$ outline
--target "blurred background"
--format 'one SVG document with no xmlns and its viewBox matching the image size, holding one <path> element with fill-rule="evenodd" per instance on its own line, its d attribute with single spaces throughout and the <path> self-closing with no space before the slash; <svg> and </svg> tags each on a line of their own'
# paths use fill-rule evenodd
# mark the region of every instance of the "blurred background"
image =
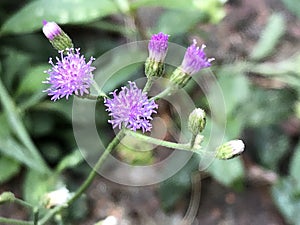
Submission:
<svg viewBox="0 0 300 225">
<path fill-rule="evenodd" d="M 227 117 L 225 139 L 243 138 L 247 148 L 242 156 L 226 162 L 215 160 L 207 170 L 198 172 L 198 156 L 193 157 L 178 173 L 162 183 L 140 188 L 116 184 L 98 176 L 86 194 L 64 214 L 65 224 L 94 224 L 110 216 L 114 216 L 120 224 L 184 224 L 184 217 L 196 215 L 193 224 L 213 225 L 300 224 L 300 141 L 300 0 L 134 0 L 92 0 L 88 1 L 52 0 L 19 1 L 0 0 L 0 101 L 0 192 L 11 191 L 17 196 L 33 204 L 38 204 L 42 195 L 59 183 L 65 184 L 72 191 L 79 186 L 90 170 L 77 148 L 72 129 L 72 101 L 60 100 L 54 103 L 42 92 L 46 87 L 42 82 L 48 76 L 42 72 L 49 68 L 48 59 L 58 55 L 41 31 L 43 19 L 57 22 L 72 39 L 76 47 L 80 47 L 87 59 L 92 55 L 96 58 L 113 48 L 129 42 L 149 39 L 153 33 L 162 32 L 170 34 L 169 40 L 183 46 L 188 46 L 194 38 L 200 43 L 205 43 L 207 56 L 216 58 L 211 70 L 217 78 L 224 96 Z M 134 165 L 147 165 L 165 158 L 166 154 L 155 151 L 137 152 L 122 146 L 114 154 L 120 159 Z M 143 65 L 138 64 L 122 69 L 110 82 L 110 90 L 123 86 L 128 81 L 143 76 Z M 97 106 L 97 127 L 106 143 L 114 136 L 101 102 Z M 0 208 L 0 216 L 21 219 L 30 219 L 30 212 L 14 204 L 2 204 Z M 196 106 L 209 110 L 207 98 L 192 80 L 185 89 L 194 101 Z M 172 112 L 167 102 L 161 101 L 159 113 L 162 118 L 166 115 L 166 124 Z M 49 167 L 55 172 L 50 176 L 41 175 Z M 200 204 L 191 203 L 191 199 L 200 199 Z"/>
</svg>

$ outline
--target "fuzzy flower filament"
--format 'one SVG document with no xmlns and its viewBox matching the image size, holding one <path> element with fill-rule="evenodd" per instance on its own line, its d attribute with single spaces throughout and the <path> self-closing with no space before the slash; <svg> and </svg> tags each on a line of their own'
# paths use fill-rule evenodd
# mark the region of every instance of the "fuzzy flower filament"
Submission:
<svg viewBox="0 0 300 225">
<path fill-rule="evenodd" d="M 113 128 L 118 127 L 120 130 L 123 126 L 134 131 L 135 131 L 141 128 L 143 132 L 150 131 L 153 125 L 149 122 L 152 120 L 152 114 L 157 113 L 155 109 L 159 107 L 152 99 L 150 102 L 147 96 L 142 90 L 138 89 L 135 83 L 129 81 L 129 87 L 122 87 L 120 92 L 117 94 L 118 89 L 110 93 L 113 95 L 113 99 L 106 98 L 104 101 L 106 107 L 107 107 L 106 111 L 108 111 L 111 118 L 108 122 L 112 124 Z"/>
<path fill-rule="evenodd" d="M 170 78 L 171 81 L 176 84 L 180 87 L 184 87 L 191 77 L 194 74 L 200 71 L 200 70 L 211 66 L 211 62 L 215 59 L 213 58 L 207 58 L 205 53 L 204 50 L 206 46 L 201 44 L 201 48 L 198 46 L 196 41 L 194 38 L 193 43 L 193 44 L 188 47 L 186 51 L 182 62 L 180 66 L 173 73 Z"/>
<path fill-rule="evenodd" d="M 165 34 L 161 32 L 160 33 L 152 35 L 151 39 L 149 42 L 148 46 L 149 56 L 146 61 L 145 64 L 145 73 L 147 77 L 161 77 L 164 71 L 164 63 L 163 63 L 167 53 L 168 47 L 168 37 L 170 36 Z"/>
<path fill-rule="evenodd" d="M 49 96 L 52 96 L 51 100 L 55 101 L 64 97 L 66 97 L 67 100 L 70 95 L 74 94 L 79 96 L 83 96 L 85 94 L 89 94 L 89 89 L 93 80 L 93 75 L 92 71 L 95 70 L 95 67 L 91 66 L 92 62 L 95 60 L 92 56 L 87 63 L 84 56 L 80 54 L 80 49 L 68 49 L 65 51 L 66 55 L 64 55 L 64 51 L 60 51 L 60 58 L 56 56 L 56 64 L 53 63 L 52 58 L 50 58 L 49 63 L 51 64 L 52 68 L 44 72 L 50 74 L 46 81 L 42 82 L 45 83 L 50 84 L 50 87 L 43 91 L 48 93 Z"/>
</svg>

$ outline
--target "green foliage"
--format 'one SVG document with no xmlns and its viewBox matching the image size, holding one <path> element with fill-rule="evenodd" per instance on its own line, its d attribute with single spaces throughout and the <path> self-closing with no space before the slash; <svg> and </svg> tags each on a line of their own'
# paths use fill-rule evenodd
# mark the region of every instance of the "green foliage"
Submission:
<svg viewBox="0 0 300 225">
<path fill-rule="evenodd" d="M 300 199 L 300 178 L 299 174 L 300 168 L 300 142 L 299 142 L 295 150 L 295 152 L 292 159 L 289 170 L 289 174 L 291 178 L 295 181 L 296 185 L 295 184 L 295 189 L 298 193 Z"/>
<path fill-rule="evenodd" d="M 73 168 L 79 165 L 83 160 L 84 159 L 81 152 L 77 149 L 67 155 L 61 160 L 56 168 L 56 173 L 60 173 L 64 170 L 69 168 Z"/>
<path fill-rule="evenodd" d="M 11 158 L 0 156 L 0 172 L 1 170 L 0 177 L 0 184 L 3 183 L 4 183 L 17 174 L 20 170 L 20 165 L 16 160 L 12 160 Z"/>
<path fill-rule="evenodd" d="M 75 1 L 69 0 L 54 0 L 50 1 L 44 0 L 36 0 L 29 3 L 18 11 L 4 23 L 0 30 L 1 34 L 12 34 L 28 33 L 41 28 L 42 22 L 45 19 L 49 21 L 56 21 L 57 23 L 64 24 L 69 23 L 76 24 L 80 24 L 92 21 L 111 14 L 117 12 L 118 10 L 114 3 L 108 0 L 94 1 L 89 1 L 79 0 Z"/>
<path fill-rule="evenodd" d="M 288 10 L 289 10 L 293 13 L 299 18 L 300 18 L 300 2 L 297 0 L 282 0 L 282 1 Z"/>
<path fill-rule="evenodd" d="M 270 17 L 264 31 L 262 32 L 261 37 L 254 47 L 253 51 L 251 53 L 250 58 L 253 60 L 260 60 L 266 57 L 272 53 L 276 46 L 279 42 L 281 37 L 284 35 L 285 31 L 285 20 L 282 14 L 276 13 Z"/>
</svg>

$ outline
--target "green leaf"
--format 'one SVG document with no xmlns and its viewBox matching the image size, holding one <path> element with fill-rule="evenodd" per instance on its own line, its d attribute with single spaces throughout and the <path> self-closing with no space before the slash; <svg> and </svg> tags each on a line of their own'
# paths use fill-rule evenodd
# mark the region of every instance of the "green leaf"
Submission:
<svg viewBox="0 0 300 225">
<path fill-rule="evenodd" d="M 191 6 L 196 6 L 195 2 L 192 0 L 184 0 L 186 1 L 178 0 L 138 0 L 140 1 L 135 1 L 130 4 L 132 5 L 130 5 L 132 9 L 136 9 L 140 7 L 150 6 L 157 7 L 163 7 L 177 9 L 190 9 L 193 7 Z"/>
<path fill-rule="evenodd" d="M 59 163 L 56 169 L 56 172 L 59 173 L 68 168 L 72 168 L 80 164 L 84 159 L 81 152 L 77 149 L 78 150 L 75 150 L 71 153 L 63 158 Z"/>
<path fill-rule="evenodd" d="M 45 64 L 40 65 L 36 66 L 30 68 L 29 70 L 23 78 L 17 90 L 17 95 L 26 94 L 31 94 L 39 92 L 42 92 L 43 89 L 45 89 L 45 85 L 41 82 L 46 80 L 47 74 L 44 73 L 45 70 L 49 69 L 49 65 Z"/>
<path fill-rule="evenodd" d="M 179 10 L 169 10 L 165 12 L 161 15 L 159 19 L 156 27 L 152 33 L 164 32 L 170 35 L 174 35 L 183 34 L 187 32 L 199 22 L 203 17 L 203 13 L 199 12 L 199 10 L 193 10 L 187 11 L 181 10 L 177 9 Z M 177 28 L 180 27 L 180 29 Z"/>
<path fill-rule="evenodd" d="M 25 147 L 27 147 L 23 149 L 28 151 L 24 154 L 28 154 L 31 158 L 35 159 L 35 164 L 37 164 L 40 168 L 40 172 L 48 173 L 50 170 L 41 156 L 38 150 L 33 143 L 19 115 L 19 113 L 15 104 L 11 97 L 9 95 L 1 80 L 0 81 L 0 100 L 2 104 L 7 118 L 12 131 L 16 134 Z"/>
<path fill-rule="evenodd" d="M 25 175 L 25 180 L 23 184 L 23 194 L 24 200 L 28 202 L 33 205 L 37 206 L 41 204 L 43 196 L 48 192 L 53 191 L 55 188 L 58 182 L 56 179 L 58 177 L 50 177 L 46 175 L 44 175 L 38 172 L 33 170 L 28 170 L 26 176 Z"/>
<path fill-rule="evenodd" d="M 1 170 L 0 177 L 0 184 L 3 183 L 4 183 L 17 174 L 20 170 L 20 164 L 16 161 L 11 159 L 11 158 L 0 156 L 0 172 Z"/>
<path fill-rule="evenodd" d="M 275 13 L 269 18 L 268 23 L 265 28 L 261 35 L 261 37 L 258 42 L 255 46 L 251 54 L 250 53 L 250 58 L 253 60 L 258 60 L 262 59 L 266 57 L 272 53 L 279 41 L 282 36 L 284 35 L 286 27 L 285 26 L 285 20 L 282 14 L 278 13 Z"/>
<path fill-rule="evenodd" d="M 295 192 L 295 182 L 291 179 L 287 178 L 283 178 L 277 183 L 272 187 L 272 194 L 273 200 L 276 205 L 282 214 L 289 224 L 300 225 L 300 199 L 299 195 Z"/>
<path fill-rule="evenodd" d="M 86 23 L 109 15 L 118 12 L 116 5 L 112 1 L 108 0 L 94 1 L 76 0 L 77 1 L 69 0 L 36 0 L 29 3 L 22 8 L 6 21 L 3 25 L 1 29 L 1 34 L 9 34 L 14 33 L 14 34 L 31 32 L 37 29 L 42 29 L 42 20 L 54 21 L 60 24 L 68 24 L 66 23 L 79 24 Z"/>
<path fill-rule="evenodd" d="M 232 159 L 228 160 L 214 160 L 212 164 L 208 167 L 208 171 L 212 176 L 215 179 L 225 186 L 229 186 L 237 188 L 241 187 L 239 186 L 235 186 L 240 183 L 244 177 L 244 169 L 243 164 L 240 157 Z"/>
<path fill-rule="evenodd" d="M 291 11 L 293 13 L 299 18 L 300 18 L 300 1 L 298 0 L 282 0 L 282 1 L 287 9 Z"/>
<path fill-rule="evenodd" d="M 193 156 L 189 162 L 177 173 L 173 176 L 160 184 L 159 192 L 159 196 L 161 200 L 162 204 L 162 206 L 165 210 L 169 210 L 176 204 L 178 200 L 184 196 L 190 189 L 191 185 L 191 180 L 192 172 L 196 171 L 198 167 L 199 159 L 197 156 Z"/>
<path fill-rule="evenodd" d="M 295 150 L 295 152 L 291 161 L 289 172 L 289 173 L 293 180 L 294 179 L 297 185 L 296 186 L 297 191 L 300 193 L 300 178 L 299 174 L 300 170 L 300 142 L 299 142 Z"/>
<path fill-rule="evenodd" d="M 269 169 L 275 170 L 279 169 L 279 163 L 282 158 L 287 151 L 289 147 L 289 139 L 287 135 L 286 136 L 278 126 L 271 126 L 263 127 L 252 130 L 253 136 L 253 147 L 257 150 L 257 154 L 262 164 Z"/>
</svg>

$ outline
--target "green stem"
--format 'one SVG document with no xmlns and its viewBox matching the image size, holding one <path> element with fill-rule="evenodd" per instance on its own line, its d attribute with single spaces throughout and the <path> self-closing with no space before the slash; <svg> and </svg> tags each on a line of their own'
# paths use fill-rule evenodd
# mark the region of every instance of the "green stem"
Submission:
<svg viewBox="0 0 300 225">
<path fill-rule="evenodd" d="M 101 89 L 95 81 L 96 80 L 93 80 L 92 85 L 95 89 L 97 91 L 98 97 L 108 97 Z"/>
<path fill-rule="evenodd" d="M 153 100 L 157 100 L 163 98 L 163 97 L 171 95 L 176 89 L 175 87 L 171 86 L 168 87 L 164 90 L 155 96 L 154 95 L 151 99 L 150 97 L 150 101 Z"/>
<path fill-rule="evenodd" d="M 30 204 L 20 199 L 16 198 L 14 198 L 14 202 L 22 206 L 30 209 L 33 210 L 34 207 Z"/>
<path fill-rule="evenodd" d="M 97 172 L 100 168 L 107 157 L 114 148 L 119 144 L 121 140 L 125 135 L 125 133 L 123 129 L 122 129 L 109 144 L 93 168 L 88 177 L 84 182 L 77 190 L 73 196 L 67 201 L 66 206 L 71 204 L 81 196 L 91 184 L 97 174 Z M 49 220 L 58 212 L 62 210 L 65 206 L 66 205 L 63 205 L 55 208 L 50 211 L 40 220 L 39 225 L 43 225 Z"/>
<path fill-rule="evenodd" d="M 195 142 L 197 135 L 193 134 L 190 142 L 190 148 L 193 148 L 195 144 Z"/>
<path fill-rule="evenodd" d="M 0 217 L 0 224 L 8 224 L 23 225 L 33 225 L 33 222 L 26 221 L 22 220 L 12 219 L 8 218 Z"/>
<path fill-rule="evenodd" d="M 154 81 L 154 77 L 148 77 L 147 81 L 143 89 L 143 92 L 149 92 L 150 89 Z"/>
<path fill-rule="evenodd" d="M 174 149 L 178 149 L 183 150 L 190 151 L 198 153 L 202 153 L 204 151 L 197 149 L 195 149 L 191 148 L 190 143 L 181 144 L 172 142 L 166 141 L 151 137 L 135 132 L 128 130 L 126 130 L 126 134 L 130 135 L 141 140 L 152 144 L 166 147 Z"/>
<path fill-rule="evenodd" d="M 38 225 L 39 212 L 39 208 L 37 206 L 35 209 L 34 207 L 33 213 L 34 225 Z"/>
</svg>

